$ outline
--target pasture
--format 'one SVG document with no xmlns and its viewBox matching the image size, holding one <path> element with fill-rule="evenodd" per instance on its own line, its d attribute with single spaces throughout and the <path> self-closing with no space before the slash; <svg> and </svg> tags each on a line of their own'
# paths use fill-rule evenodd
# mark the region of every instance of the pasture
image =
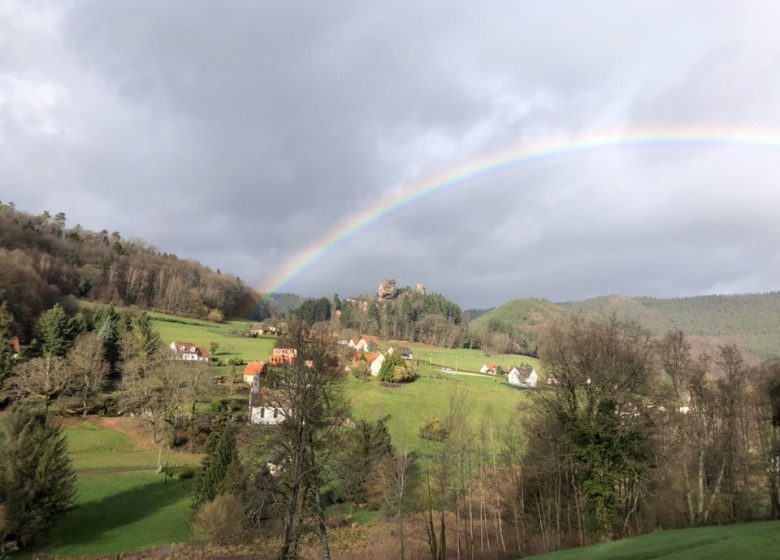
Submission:
<svg viewBox="0 0 780 560">
<path fill-rule="evenodd" d="M 178 317 L 155 312 L 150 314 L 163 342 L 167 346 L 173 341 L 182 341 L 191 342 L 210 351 L 211 342 L 219 345 L 215 357 L 223 361 L 237 358 L 246 361 L 267 360 L 277 339 L 271 336 L 247 337 L 236 334 L 247 330 L 248 321 L 233 320 L 222 323 L 214 323 L 193 319 Z"/>
<path fill-rule="evenodd" d="M 500 365 L 505 369 L 526 364 L 536 368 L 538 373 L 540 367 L 539 360 L 532 357 L 514 354 L 489 354 L 482 350 L 455 348 L 444 348 L 420 343 L 394 342 L 383 343 L 383 347 L 392 346 L 406 346 L 412 350 L 416 359 L 420 361 L 429 362 L 434 366 L 447 367 L 457 371 L 478 372 L 483 364 L 490 362 L 496 365 Z"/>
<path fill-rule="evenodd" d="M 191 541 L 189 525 L 191 480 L 167 479 L 156 471 L 159 450 L 147 445 L 143 430 L 134 419 L 121 418 L 67 422 L 64 429 L 77 477 L 77 495 L 75 507 L 63 516 L 45 536 L 34 556 L 44 552 L 64 556 L 75 556 L 113 553 L 141 549 L 163 544 Z M 163 461 L 173 464 L 198 465 L 202 455 L 174 452 L 163 452 Z"/>
<path fill-rule="evenodd" d="M 654 559 L 673 560 L 707 560 L 715 558 L 730 559 L 738 558 L 754 560 L 769 560 L 777 558 L 780 547 L 780 521 L 771 521 L 744 524 L 717 526 L 677 530 L 661 531 L 632 538 L 619 540 L 590 546 L 531 557 L 540 560 L 650 560 Z"/>
<path fill-rule="evenodd" d="M 374 378 L 364 382 L 347 375 L 344 387 L 346 396 L 350 401 L 354 417 L 373 420 L 389 415 L 388 425 L 395 445 L 399 448 L 406 446 L 412 448 L 419 446 L 420 440 L 418 433 L 419 427 L 432 416 L 444 417 L 449 409 L 450 395 L 462 391 L 465 395 L 472 428 L 478 433 L 481 427 L 497 429 L 504 426 L 514 410 L 522 410 L 529 402 L 529 392 L 511 387 L 500 378 L 478 375 L 439 374 L 429 377 L 424 374 L 414 382 L 395 388 L 384 387 Z"/>
</svg>

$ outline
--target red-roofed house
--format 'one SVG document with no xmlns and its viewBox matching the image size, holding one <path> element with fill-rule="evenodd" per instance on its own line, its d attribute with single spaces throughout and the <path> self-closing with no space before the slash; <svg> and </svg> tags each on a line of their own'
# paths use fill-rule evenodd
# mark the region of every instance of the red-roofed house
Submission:
<svg viewBox="0 0 780 560">
<path fill-rule="evenodd" d="M 174 359 L 188 361 L 208 361 L 209 357 L 208 351 L 190 342 L 185 342 L 173 341 L 169 347 L 174 358 Z"/>
<path fill-rule="evenodd" d="M 348 346 L 355 349 L 359 351 L 375 351 L 379 349 L 380 345 L 380 341 L 379 337 L 370 335 L 361 335 L 360 339 L 351 339 L 348 344 Z"/>
<path fill-rule="evenodd" d="M 251 361 L 246 364 L 243 373 L 243 381 L 251 385 L 253 382 L 256 375 L 260 375 L 264 373 L 266 369 L 266 365 L 264 361 Z"/>
</svg>

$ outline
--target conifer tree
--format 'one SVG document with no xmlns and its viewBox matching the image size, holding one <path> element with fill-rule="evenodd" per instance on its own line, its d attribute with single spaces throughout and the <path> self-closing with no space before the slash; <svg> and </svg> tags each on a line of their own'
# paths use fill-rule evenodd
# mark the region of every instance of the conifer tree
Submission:
<svg viewBox="0 0 780 560">
<path fill-rule="evenodd" d="M 41 342 L 43 353 L 50 356 L 64 357 L 67 353 L 71 344 L 70 328 L 69 319 L 61 304 L 57 304 L 41 315 L 36 323 L 36 330 Z"/>
<path fill-rule="evenodd" d="M 201 470 L 194 489 L 193 507 L 196 511 L 205 503 L 211 501 L 218 495 L 235 490 L 239 487 L 239 483 L 236 479 L 240 477 L 240 468 L 236 446 L 235 432 L 232 420 L 228 415 L 222 415 L 215 422 L 215 428 L 210 435 L 206 444 L 208 454 L 202 461 Z"/>
<path fill-rule="evenodd" d="M 4 504 L 7 516 L 6 534 L 16 534 L 23 544 L 28 545 L 59 516 L 72 505 L 75 494 L 75 476 L 67 450 L 66 442 L 60 427 L 52 421 L 42 409 L 16 405 L 0 420 L 0 503 Z"/>
</svg>

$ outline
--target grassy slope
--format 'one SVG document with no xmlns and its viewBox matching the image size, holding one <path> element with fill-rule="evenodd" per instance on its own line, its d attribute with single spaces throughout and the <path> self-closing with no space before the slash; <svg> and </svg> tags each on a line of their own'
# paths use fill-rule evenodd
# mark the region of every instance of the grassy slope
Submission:
<svg viewBox="0 0 780 560">
<path fill-rule="evenodd" d="M 754 560 L 768 560 L 777 558 L 780 547 L 780 522 L 773 521 L 746 524 L 664 531 L 627 539 L 533 557 L 542 560 L 649 560 L 653 559 L 674 560 L 704 560 L 716 558 L 738 558 Z"/>
<path fill-rule="evenodd" d="M 421 378 L 400 388 L 388 388 L 380 386 L 375 380 L 360 381 L 348 376 L 345 380 L 345 392 L 351 403 L 355 417 L 373 420 L 390 414 L 389 425 L 394 444 L 400 448 L 407 446 L 413 448 L 419 445 L 418 431 L 421 424 L 434 415 L 441 417 L 447 414 L 450 396 L 454 391 L 466 391 L 470 405 L 469 413 L 473 414 L 472 426 L 476 431 L 481 426 L 503 426 L 508 415 L 514 410 L 527 405 L 528 393 L 514 388 L 499 379 L 483 376 L 440 374 L 437 378 L 427 377 L 423 374 Z"/>
<path fill-rule="evenodd" d="M 65 515 L 48 534 L 37 553 L 45 551 L 65 556 L 75 556 L 136 550 L 153 546 L 190 540 L 189 526 L 191 481 L 166 480 L 155 471 L 158 455 L 157 451 L 139 446 L 125 433 L 87 421 L 66 427 L 65 432 L 74 465 L 78 475 L 76 507 Z M 182 453 L 169 453 L 162 456 L 171 463 L 197 464 L 202 456 Z M 122 419 L 125 427 L 133 421 Z"/>
<path fill-rule="evenodd" d="M 230 331 L 242 331 L 246 329 L 247 321 L 229 321 L 219 324 L 191 319 L 175 317 L 158 313 L 152 313 L 155 325 L 165 345 L 169 345 L 171 341 L 184 341 L 191 342 L 208 350 L 212 341 L 220 344 L 215 357 L 225 361 L 231 358 L 240 358 L 246 361 L 253 360 L 267 360 L 270 354 L 276 339 L 272 337 L 245 337 L 232 335 Z"/>
</svg>

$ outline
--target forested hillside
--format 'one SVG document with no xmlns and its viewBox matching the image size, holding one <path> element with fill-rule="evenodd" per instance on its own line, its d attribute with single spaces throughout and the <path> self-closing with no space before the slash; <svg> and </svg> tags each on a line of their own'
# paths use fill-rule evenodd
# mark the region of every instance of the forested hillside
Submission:
<svg viewBox="0 0 780 560">
<path fill-rule="evenodd" d="M 412 288 L 400 288 L 393 297 L 384 300 L 371 296 L 358 297 L 336 302 L 340 327 L 362 333 L 379 335 L 383 338 L 428 343 L 447 347 L 468 346 L 469 332 L 463 325 L 461 308 L 441 295 L 433 293 L 421 293 Z"/>
<path fill-rule="evenodd" d="M 668 299 L 640 297 L 606 296 L 582 301 L 556 304 L 545 300 L 529 299 L 515 300 L 491 310 L 470 323 L 470 328 L 484 340 L 503 335 L 509 343 L 531 353 L 538 341 L 538 335 L 542 326 L 569 313 L 578 313 L 591 318 L 615 314 L 620 318 L 635 320 L 655 335 L 661 335 L 674 327 L 681 329 L 689 335 L 695 346 L 708 349 L 724 344 L 736 344 L 747 352 L 763 357 L 780 356 L 780 291 L 762 294 L 730 295 L 715 295 Z"/>
<path fill-rule="evenodd" d="M 119 232 L 89 231 L 77 225 L 68 228 L 65 214 L 59 212 L 53 216 L 48 212 L 35 216 L 16 210 L 12 205 L 0 204 L 0 299 L 7 302 L 23 333 L 28 332 L 35 317 L 64 296 L 84 297 L 101 302 L 137 306 L 200 318 L 230 316 L 263 317 L 267 309 L 256 304 L 260 296 L 236 277 L 216 271 L 198 263 L 167 254 L 141 240 L 123 238 Z"/>
</svg>

